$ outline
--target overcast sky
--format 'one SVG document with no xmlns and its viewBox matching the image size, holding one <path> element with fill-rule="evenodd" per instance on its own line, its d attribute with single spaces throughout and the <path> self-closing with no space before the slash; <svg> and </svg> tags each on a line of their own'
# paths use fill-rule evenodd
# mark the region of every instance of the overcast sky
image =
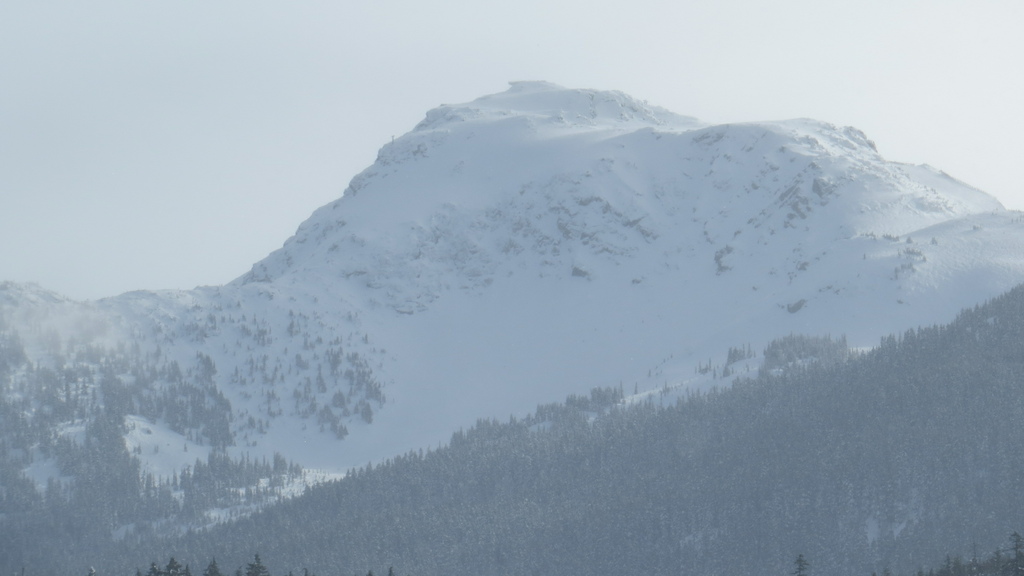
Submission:
<svg viewBox="0 0 1024 576">
<path fill-rule="evenodd" d="M 931 164 L 998 197 L 1008 208 L 1024 209 L 1024 184 L 1016 174 L 1024 157 L 1024 1 L 863 0 L 693 1 L 419 1 L 181 0 L 173 2 L 9 0 L 0 3 L 0 280 L 32 281 L 76 299 L 94 299 L 136 289 L 187 288 L 230 281 L 281 244 L 314 209 L 340 196 L 350 178 L 373 162 L 379 146 L 411 129 L 430 108 L 505 90 L 509 80 L 547 80 L 570 88 L 618 89 L 656 105 L 712 123 L 809 117 L 863 129 L 890 160 Z"/>
</svg>

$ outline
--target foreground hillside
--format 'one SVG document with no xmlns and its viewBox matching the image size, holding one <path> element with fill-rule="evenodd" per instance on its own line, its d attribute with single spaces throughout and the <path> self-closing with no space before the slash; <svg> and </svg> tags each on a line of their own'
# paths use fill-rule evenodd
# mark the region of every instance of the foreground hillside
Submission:
<svg viewBox="0 0 1024 576">
<path fill-rule="evenodd" d="M 572 399 L 566 406 L 548 406 L 530 418 L 501 423 L 484 420 L 437 451 L 415 452 L 318 488 L 252 518 L 179 540 L 127 548 L 108 564 L 116 574 L 171 552 L 176 558 L 217 559 L 223 567 L 244 563 L 257 551 L 275 562 L 274 571 L 306 568 L 322 574 L 395 566 L 398 573 L 433 574 L 724 574 L 786 574 L 797 554 L 804 554 L 818 574 L 865 575 L 889 568 L 903 574 L 939 566 L 946 554 L 995 551 L 1019 527 L 1024 507 L 1024 289 L 1019 288 L 980 307 L 963 312 L 952 324 L 912 331 L 884 339 L 878 348 L 843 361 L 842 343 L 820 338 L 787 338 L 768 349 L 768 359 L 785 374 L 738 381 L 731 387 L 673 402 L 623 403 L 617 389 Z M 806 363 L 815 357 L 831 359 L 824 363 Z"/>
</svg>

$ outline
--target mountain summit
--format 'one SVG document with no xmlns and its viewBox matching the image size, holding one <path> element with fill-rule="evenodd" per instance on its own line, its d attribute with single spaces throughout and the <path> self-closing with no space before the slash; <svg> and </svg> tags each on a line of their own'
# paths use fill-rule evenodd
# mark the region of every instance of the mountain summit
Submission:
<svg viewBox="0 0 1024 576">
<path fill-rule="evenodd" d="M 640 396 L 730 383 L 727 374 L 756 369 L 758 352 L 772 339 L 792 333 L 845 335 L 853 346 L 872 346 L 885 334 L 951 320 L 959 309 L 980 303 L 1024 280 L 1024 241 L 1020 214 L 1006 211 L 996 199 L 933 168 L 888 162 L 861 131 L 811 120 L 708 125 L 615 92 L 568 89 L 542 82 L 518 82 L 502 93 L 431 110 L 413 130 L 381 148 L 374 164 L 353 178 L 342 197 L 316 211 L 283 246 L 229 285 L 184 291 L 135 292 L 79 306 L 86 323 L 67 321 L 69 304 L 62 301 L 59 315 L 45 306 L 47 298 L 19 299 L 25 289 L 5 285 L 0 303 L 10 326 L 32 326 L 21 334 L 32 361 L 45 363 L 54 337 L 67 352 L 94 342 L 133 347 L 154 367 L 151 379 L 116 372 L 133 401 L 135 430 L 126 436 L 147 469 L 168 472 L 219 445 L 232 454 L 284 455 L 306 466 L 336 471 L 448 439 L 450 432 L 481 417 L 506 417 L 596 386 L 615 386 Z M 195 400 L 190 415 L 222 406 L 217 426 L 171 416 L 139 399 L 168 393 L 184 385 Z M 176 451 L 151 445 L 156 437 Z"/>
<path fill-rule="evenodd" d="M 382 148 L 375 164 L 354 178 L 342 198 L 316 212 L 280 250 L 258 264 L 237 283 L 275 280 L 294 275 L 304 278 L 330 270 L 347 278 L 360 277 L 351 287 L 388 288 L 373 295 L 400 311 L 419 311 L 451 284 L 453 272 L 465 286 L 489 282 L 514 260 L 531 268 L 584 271 L 590 259 L 651 262 L 646 253 L 683 246 L 693 254 L 701 243 L 725 253 L 704 261 L 719 273 L 740 255 L 849 239 L 870 234 L 897 236 L 963 216 L 1002 209 L 998 201 L 935 170 L 885 162 L 862 132 L 807 120 L 784 122 L 711 126 L 645 104 L 621 93 L 563 89 L 549 83 L 514 83 L 509 91 L 464 104 L 436 108 L 411 132 Z"/>
</svg>

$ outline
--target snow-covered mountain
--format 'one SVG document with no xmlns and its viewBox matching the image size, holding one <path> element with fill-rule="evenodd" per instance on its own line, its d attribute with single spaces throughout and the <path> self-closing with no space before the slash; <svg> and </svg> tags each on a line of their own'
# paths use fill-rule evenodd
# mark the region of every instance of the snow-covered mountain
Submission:
<svg viewBox="0 0 1024 576">
<path fill-rule="evenodd" d="M 55 345 L 68 353 L 90 344 L 134 349 L 155 368 L 146 395 L 177 382 L 189 382 L 199 406 L 225 406 L 234 454 L 283 455 L 305 466 L 335 472 L 438 442 L 480 417 L 507 417 L 597 386 L 622 386 L 628 395 L 729 383 L 723 375 L 754 368 L 757 357 L 737 362 L 729 349 L 759 351 L 773 338 L 793 333 L 845 335 L 853 346 L 873 346 L 882 335 L 940 322 L 1024 280 L 1024 218 L 986 194 L 933 168 L 886 161 L 862 132 L 808 119 L 709 126 L 616 92 L 566 89 L 543 82 L 518 82 L 505 91 L 464 104 L 439 106 L 409 133 L 382 147 L 375 163 L 353 179 L 341 198 L 315 212 L 284 245 L 231 284 L 188 291 L 135 292 L 94 302 L 74 303 L 31 286 L 0 286 L 0 310 L 18 330 L 30 357 L 43 364 Z M 171 426 L 155 411 L 151 417 L 133 416 L 127 439 L 146 467 L 165 474 L 226 441 L 197 422 Z M 42 487 L 45 466 L 33 472 Z M 119 373 L 127 387 L 137 379 Z"/>
</svg>

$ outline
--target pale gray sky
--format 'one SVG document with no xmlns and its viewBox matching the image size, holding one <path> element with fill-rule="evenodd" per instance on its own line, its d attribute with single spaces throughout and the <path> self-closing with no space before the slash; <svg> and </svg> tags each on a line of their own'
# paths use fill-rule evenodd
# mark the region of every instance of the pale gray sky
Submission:
<svg viewBox="0 0 1024 576">
<path fill-rule="evenodd" d="M 1010 208 L 1024 209 L 1024 186 L 1015 172 L 1024 153 L 1024 37 L 1024 3 L 1017 1 L 868 0 L 688 1 L 524 0 L 499 4 L 482 0 L 338 2 L 240 0 L 155 2 L 14 0 L 0 3 L 0 280 L 33 281 L 74 298 L 97 298 L 135 289 L 183 288 L 228 282 L 282 243 L 314 209 L 338 197 L 351 177 L 370 164 L 382 144 L 412 128 L 429 108 L 504 90 L 509 80 L 540 79 L 575 88 L 615 89 L 709 123 L 809 117 L 863 129 L 889 160 L 931 164 L 994 195 Z"/>
</svg>

